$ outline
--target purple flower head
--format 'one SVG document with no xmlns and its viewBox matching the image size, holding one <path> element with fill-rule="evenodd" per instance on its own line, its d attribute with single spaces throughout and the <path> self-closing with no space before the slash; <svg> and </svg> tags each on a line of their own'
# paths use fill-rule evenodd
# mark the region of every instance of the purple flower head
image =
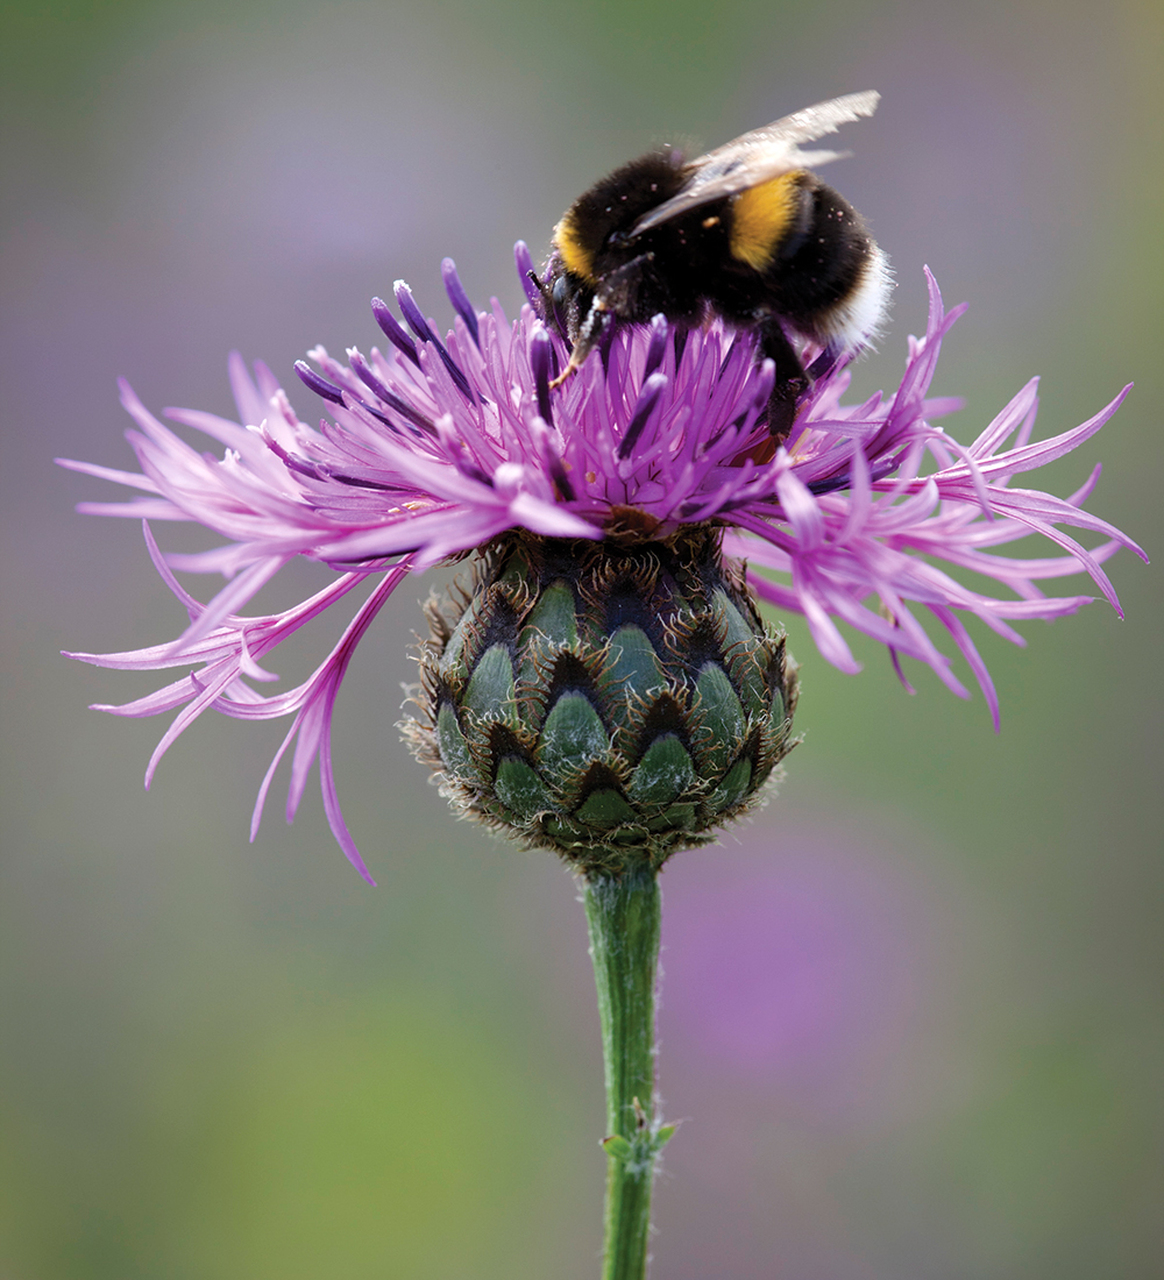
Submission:
<svg viewBox="0 0 1164 1280">
<path fill-rule="evenodd" d="M 336 838 L 361 875 L 371 879 L 341 814 L 329 756 L 332 709 L 355 647 L 396 586 L 411 573 L 486 546 L 509 529 L 562 539 L 666 538 L 687 524 L 722 526 L 725 552 L 749 561 L 748 583 L 763 600 L 803 614 L 823 657 L 846 672 L 859 670 L 839 622 L 883 642 L 899 669 L 902 655 L 924 662 L 960 697 L 969 694 L 921 620 L 929 613 L 972 669 L 998 726 L 998 705 L 990 677 L 963 621 L 968 614 L 1018 644 L 1012 621 L 1070 614 L 1092 596 L 1045 596 L 1038 583 L 1086 571 L 1116 610 L 1119 602 L 1101 564 L 1122 545 L 1144 554 L 1126 535 L 1082 509 L 1100 470 L 1066 500 L 1010 482 L 1075 448 L 1104 426 L 1128 390 L 1081 426 L 1033 444 L 1037 384 L 1032 380 L 967 447 L 934 424 L 958 402 L 928 396 L 942 340 L 962 310 L 946 312 L 932 276 L 926 333 L 910 341 L 903 379 L 894 394 L 843 405 L 850 374 L 837 366 L 812 384 L 788 440 L 775 452 L 763 419 L 775 374 L 771 362 L 756 364 L 753 337 L 715 322 L 680 336 L 659 316 L 650 326 L 622 328 L 557 391 L 548 387 L 569 356 L 563 341 L 539 320 L 534 289 L 515 323 L 497 305 L 475 312 L 448 260 L 442 271 L 456 317 L 443 342 L 401 282 L 395 293 L 407 329 L 379 298 L 371 306 L 388 343 L 340 363 L 318 347 L 296 372 L 328 407 L 318 429 L 299 419 L 271 371 L 257 363 L 253 379 L 237 354 L 229 363 L 239 422 L 196 411 L 167 409 L 167 418 L 218 440 L 222 452 L 199 452 L 150 413 L 123 382 L 122 401 L 137 426 L 126 433 L 141 468 L 135 473 L 62 459 L 62 465 L 142 491 L 127 503 L 81 504 L 82 512 L 141 518 L 153 564 L 189 613 L 190 625 L 171 643 L 120 653 L 67 655 L 103 666 L 131 669 L 194 668 L 149 696 L 106 710 L 129 717 L 178 712 L 150 760 L 146 783 L 173 740 L 207 708 L 243 719 L 294 718 L 258 792 L 252 838 L 276 767 L 294 743 L 286 814 L 291 821 L 317 758 L 327 815 Z M 304 684 L 264 697 L 253 686 L 276 679 L 260 663 L 297 628 L 365 585 L 372 587 L 335 646 Z M 256 617 L 239 610 L 296 555 L 323 562 L 337 571 L 331 585 L 285 612 Z M 152 520 L 196 521 L 227 540 L 209 553 L 162 556 L 149 529 Z M 186 593 L 173 571 L 222 573 L 228 583 L 205 605 Z M 1013 559 L 995 550 L 1037 532 L 1059 546 L 1061 555 Z M 965 587 L 948 569 L 972 570 L 1005 588 L 1000 599 Z M 1100 544 L 1087 550 L 1065 528 L 1098 534 Z M 523 282 L 531 263 L 524 244 L 516 255 Z"/>
</svg>

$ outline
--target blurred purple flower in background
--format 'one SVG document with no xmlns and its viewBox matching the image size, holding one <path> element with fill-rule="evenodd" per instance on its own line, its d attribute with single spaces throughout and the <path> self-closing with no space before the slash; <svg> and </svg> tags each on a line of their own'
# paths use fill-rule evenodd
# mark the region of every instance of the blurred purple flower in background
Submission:
<svg viewBox="0 0 1164 1280">
<path fill-rule="evenodd" d="M 769 840 L 747 831 L 739 832 L 740 858 L 668 880 L 665 961 L 668 994 L 662 1016 L 664 1039 L 675 1036 L 700 1059 L 758 1081 L 774 1081 L 825 1117 L 849 1110 L 859 1115 L 873 1093 L 892 1092 L 882 1066 L 928 999 L 940 953 L 942 898 L 920 883 L 908 855 L 879 845 L 868 833 L 816 814 L 812 825 L 782 824 L 778 858 L 773 859 Z"/>
<path fill-rule="evenodd" d="M 1045 597 L 1037 582 L 1086 571 L 1117 611 L 1120 605 L 1101 564 L 1122 545 L 1144 555 L 1129 537 L 1082 509 L 1100 470 L 1068 499 L 1010 486 L 1011 478 L 1065 455 L 1102 428 L 1127 392 L 1073 430 L 1034 444 L 1035 382 L 1025 386 L 968 447 L 933 423 L 959 402 L 927 398 L 942 341 L 961 309 L 946 313 L 932 277 L 927 332 L 910 342 L 904 375 L 896 393 L 842 406 L 850 375 L 838 366 L 811 386 L 788 440 L 773 455 L 764 416 L 775 372 L 755 363 L 753 339 L 714 322 L 678 343 L 663 320 L 621 331 L 553 397 L 548 384 L 566 360 L 566 348 L 536 315 L 528 252 L 519 244 L 517 262 L 531 302 L 511 324 L 499 308 L 477 313 L 447 260 L 443 275 L 457 318 L 444 343 L 401 283 L 395 294 L 411 336 L 379 299 L 372 309 L 390 344 L 366 357 L 352 348 L 345 367 L 320 348 L 311 353 L 321 372 L 297 365 L 301 379 L 327 402 L 332 419 L 315 428 L 299 419 L 272 373 L 259 363 L 252 378 L 237 355 L 229 363 L 239 423 L 196 411 L 168 409 L 166 416 L 225 445 L 223 455 L 198 452 L 146 410 L 124 383 L 121 399 L 139 428 L 128 433 L 141 473 L 64 460 L 62 465 L 145 492 L 129 503 L 82 503 L 82 512 L 141 518 L 153 563 L 190 615 L 190 626 L 173 642 L 119 654 L 68 654 L 98 665 L 128 669 L 197 668 L 149 696 L 106 711 L 137 717 L 179 710 L 150 760 L 146 782 L 175 738 L 207 708 L 242 719 L 295 718 L 259 789 L 252 839 L 276 766 L 294 741 L 287 819 L 293 818 L 317 757 L 326 812 L 337 840 L 362 875 L 371 879 L 341 814 L 330 759 L 331 716 L 353 650 L 394 589 L 410 574 L 483 547 L 506 530 L 523 529 L 549 538 L 666 537 L 684 525 L 722 526 L 725 552 L 749 561 L 748 581 L 760 598 L 803 615 L 827 661 L 848 672 L 859 668 L 837 621 L 927 665 L 960 697 L 969 694 L 913 611 L 931 614 L 972 668 L 997 724 L 998 706 L 990 677 L 961 619 L 969 613 L 1019 645 L 1011 621 L 1071 614 L 1092 596 Z M 265 698 L 248 683 L 275 680 L 260 661 L 293 632 L 367 582 L 375 584 L 337 644 L 304 684 Z M 290 610 L 261 617 L 237 613 L 280 569 L 299 555 L 337 569 L 335 582 Z M 161 554 L 148 527 L 151 520 L 196 521 L 229 540 L 219 549 L 191 555 Z M 199 603 L 176 582 L 174 570 L 222 573 L 229 582 L 209 603 Z M 1015 560 L 992 549 L 1040 533 L 1065 552 L 1049 558 Z M 937 566 L 939 562 L 996 580 L 1007 599 L 974 592 Z M 1088 551 L 1058 526 L 1086 529 L 1105 540 Z"/>
</svg>

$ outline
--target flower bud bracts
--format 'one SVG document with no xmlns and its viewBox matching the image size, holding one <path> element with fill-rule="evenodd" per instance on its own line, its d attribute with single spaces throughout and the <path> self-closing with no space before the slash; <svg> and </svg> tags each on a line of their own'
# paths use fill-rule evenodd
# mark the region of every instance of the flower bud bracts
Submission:
<svg viewBox="0 0 1164 1280">
<path fill-rule="evenodd" d="M 738 566 L 721 558 L 718 529 L 696 525 L 664 540 L 566 540 L 514 533 L 495 540 L 476 564 L 474 588 L 455 620 L 430 606 L 433 636 L 421 646 L 423 721 L 404 726 L 416 752 L 440 774 L 443 791 L 460 810 L 535 847 L 550 848 L 588 871 L 611 871 L 631 860 L 660 865 L 672 852 L 711 841 L 714 829 L 747 810 L 790 747 L 797 678 L 781 633 L 761 623 Z"/>
</svg>

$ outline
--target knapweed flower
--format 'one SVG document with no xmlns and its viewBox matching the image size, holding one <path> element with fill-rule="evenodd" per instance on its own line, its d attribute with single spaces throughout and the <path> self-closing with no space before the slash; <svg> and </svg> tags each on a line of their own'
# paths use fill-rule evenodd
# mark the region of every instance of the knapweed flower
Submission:
<svg viewBox="0 0 1164 1280">
<path fill-rule="evenodd" d="M 200 452 L 152 415 L 123 383 L 140 473 L 68 461 L 63 465 L 143 491 L 131 502 L 82 505 L 83 512 L 142 518 L 153 564 L 189 613 L 190 624 L 173 642 L 119 654 L 69 654 L 98 665 L 131 669 L 195 668 L 149 696 L 106 710 L 131 717 L 178 711 L 149 762 L 147 785 L 168 745 L 207 709 L 243 719 L 294 718 L 258 792 L 252 839 L 278 762 L 294 743 L 286 815 L 293 817 L 316 759 L 329 823 L 349 859 L 370 879 L 341 813 L 329 754 L 334 703 L 356 646 L 395 588 L 412 572 L 480 552 L 472 590 L 424 646 L 422 712 L 407 731 L 465 809 L 583 862 L 628 850 L 657 863 L 745 808 L 788 749 L 796 678 L 779 633 L 761 622 L 751 596 L 803 615 L 823 657 L 846 672 L 859 669 L 839 623 L 882 642 L 899 668 L 902 656 L 926 663 L 955 694 L 968 695 L 939 639 L 966 659 L 998 724 L 996 693 L 964 621 L 970 615 L 1017 644 L 1014 621 L 1071 614 L 1091 596 L 1045 596 L 1038 583 L 1086 571 L 1116 610 L 1120 605 L 1101 564 L 1130 538 L 1082 509 L 1100 470 L 1066 500 L 1010 482 L 1081 445 L 1108 421 L 1128 390 L 1082 425 L 1035 443 L 1036 382 L 1028 383 L 967 446 L 936 425 L 958 402 L 928 397 L 942 341 L 961 310 L 946 312 L 933 278 L 925 336 L 910 340 L 903 379 L 894 393 L 844 405 L 849 373 L 835 367 L 808 390 L 789 438 L 775 451 L 763 419 L 775 371 L 755 359 L 754 339 L 718 322 L 678 335 L 663 321 L 621 329 L 557 391 L 548 387 L 569 352 L 539 318 L 526 247 L 517 246 L 518 267 L 531 302 L 512 323 L 498 306 L 476 312 L 447 260 L 443 278 L 456 315 L 444 342 L 401 283 L 395 293 L 407 330 L 381 300 L 371 305 L 388 344 L 340 364 L 319 347 L 298 374 L 328 407 L 318 429 L 301 420 L 268 368 L 229 361 L 240 422 L 180 409 L 165 416 L 218 441 L 223 452 Z M 254 686 L 276 678 L 260 664 L 284 639 L 361 587 L 371 587 L 337 644 L 303 684 L 265 697 Z M 330 565 L 335 581 L 291 610 L 257 617 L 239 612 L 295 556 Z M 149 528 L 157 520 L 196 521 L 228 540 L 211 552 L 163 556 Z M 228 584 L 206 604 L 192 598 L 173 571 L 222 572 Z M 997 550 L 1034 533 L 1052 541 L 1062 554 L 1020 560 Z M 998 583 L 999 598 L 962 584 L 959 569 Z M 1100 537 L 1088 550 L 1066 528 Z"/>
</svg>

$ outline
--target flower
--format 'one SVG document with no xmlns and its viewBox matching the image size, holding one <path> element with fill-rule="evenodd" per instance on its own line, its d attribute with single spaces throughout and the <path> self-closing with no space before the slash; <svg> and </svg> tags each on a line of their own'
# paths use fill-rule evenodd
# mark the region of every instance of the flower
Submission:
<svg viewBox="0 0 1164 1280">
<path fill-rule="evenodd" d="M 552 539 L 661 544 L 696 526 L 719 529 L 725 554 L 748 561 L 747 583 L 762 600 L 803 614 L 822 656 L 845 672 L 859 670 L 839 622 L 884 643 L 899 670 L 902 655 L 923 662 L 958 696 L 970 696 L 917 614 L 932 616 L 970 667 L 998 725 L 998 704 L 989 674 L 962 620 L 969 614 L 1019 645 L 1013 621 L 1070 614 L 1092 596 L 1045 596 L 1038 583 L 1085 571 L 1117 611 L 1120 603 L 1101 565 L 1122 545 L 1147 558 L 1125 534 L 1083 509 L 1100 469 L 1066 500 L 1010 482 L 1080 446 L 1109 420 L 1129 388 L 1083 425 L 1035 443 L 1036 381 L 1023 388 L 967 447 L 934 423 L 959 402 L 928 396 L 942 341 L 963 309 L 947 312 L 929 272 L 929 317 L 924 337 L 910 340 L 904 375 L 894 394 L 842 405 L 850 374 L 839 366 L 818 379 L 806 394 L 790 437 L 774 454 L 763 417 L 775 374 L 770 361 L 756 364 L 753 337 L 714 322 L 680 336 L 659 316 L 649 326 L 623 328 L 558 391 L 548 388 L 568 351 L 538 317 L 527 249 L 517 245 L 517 263 L 530 303 L 511 324 L 495 301 L 487 313 L 473 309 L 448 259 L 442 272 L 456 318 L 443 343 L 402 282 L 395 294 L 407 331 L 379 298 L 371 308 L 389 343 L 367 357 L 351 348 L 346 366 L 318 347 L 298 375 L 329 407 L 318 430 L 297 417 L 284 390 L 262 363 L 251 376 L 236 353 L 229 366 L 240 422 L 189 410 L 168 410 L 166 416 L 225 445 L 222 455 L 198 452 L 148 411 L 123 381 L 122 401 L 137 426 L 127 432 L 140 473 L 60 459 L 63 466 L 142 491 L 130 502 L 81 504 L 81 512 L 141 518 L 152 561 L 191 619 L 172 643 L 117 654 L 67 654 L 101 666 L 131 669 L 195 668 L 144 699 L 99 709 L 134 717 L 178 710 L 150 760 L 146 785 L 169 744 L 208 708 L 242 719 L 294 717 L 256 798 L 252 840 L 277 766 L 294 742 L 286 816 L 292 820 L 317 759 L 325 808 L 336 839 L 362 875 L 371 880 L 341 813 L 330 759 L 331 711 L 355 647 L 393 591 L 411 573 L 491 545 L 512 530 Z M 305 682 L 287 692 L 261 697 L 252 684 L 277 679 L 259 663 L 290 634 L 365 584 L 373 586 L 333 649 Z M 247 617 L 238 611 L 296 555 L 325 563 L 338 574 L 327 587 L 283 613 Z M 212 552 L 162 556 L 149 526 L 156 520 L 196 521 L 228 540 Z M 226 586 L 204 605 L 178 584 L 173 570 L 223 573 Z M 1064 554 L 1035 559 L 1009 558 L 995 550 L 1033 533 L 1051 540 Z M 1006 589 L 1001 599 L 969 589 L 948 570 L 971 570 Z M 1104 539 L 1089 551 L 1063 528 L 1083 529 Z"/>
</svg>

